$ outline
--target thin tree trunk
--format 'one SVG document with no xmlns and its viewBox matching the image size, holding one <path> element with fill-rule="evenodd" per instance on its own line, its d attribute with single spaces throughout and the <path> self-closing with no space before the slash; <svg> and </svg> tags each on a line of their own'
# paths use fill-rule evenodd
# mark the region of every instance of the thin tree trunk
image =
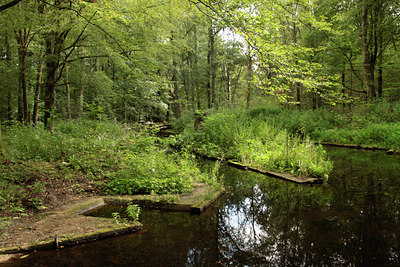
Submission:
<svg viewBox="0 0 400 267">
<path fill-rule="evenodd" d="M 83 88 L 81 85 L 79 91 L 78 107 L 79 111 L 78 114 L 78 118 L 82 118 L 83 116 L 83 109 L 84 93 Z"/>
<path fill-rule="evenodd" d="M 69 68 L 65 67 L 64 79 L 66 90 L 66 102 L 67 100 L 66 107 L 67 119 L 70 120 L 71 120 L 71 102 L 70 91 L 69 80 L 68 73 L 68 69 Z"/>
<path fill-rule="evenodd" d="M 0 119 L 0 157 L 4 158 L 6 157 L 6 153 L 4 147 L 3 148 L 2 134 L 2 130 L 1 132 L 2 124 Z"/>
<path fill-rule="evenodd" d="M 369 51 L 368 36 L 368 0 L 363 0 L 362 15 L 362 32 L 361 37 L 363 60 L 363 64 L 364 76 L 367 88 L 368 96 L 371 99 L 376 97 L 376 94 L 374 82 L 374 65 L 372 64 L 371 55 Z"/>
<path fill-rule="evenodd" d="M 247 91 L 246 104 L 246 108 L 249 109 L 250 105 L 252 90 L 252 78 L 253 74 L 252 67 L 252 58 L 250 48 L 249 46 L 248 57 L 248 62 L 247 69 L 248 67 L 247 84 Z"/>
<path fill-rule="evenodd" d="M 383 58 L 384 54 L 383 43 L 383 39 L 382 32 L 379 38 L 379 48 L 378 67 L 378 75 L 377 79 L 378 79 L 377 89 L 378 97 L 382 97 L 383 93 Z"/>
<path fill-rule="evenodd" d="M 176 118 L 180 118 L 181 116 L 181 109 L 179 92 L 177 74 L 177 69 L 176 62 L 174 62 L 174 67 L 172 80 L 173 84 L 173 100 L 174 114 Z"/>
<path fill-rule="evenodd" d="M 12 95 L 11 88 L 9 87 L 7 87 L 7 118 L 10 124 L 13 119 L 12 99 Z M 6 58 L 7 68 L 9 68 L 9 70 L 12 66 L 12 55 L 9 40 L 9 35 L 7 30 L 6 32 L 5 38 L 6 54 Z"/>
<path fill-rule="evenodd" d="M 345 70 L 346 72 L 346 62 L 343 63 L 343 68 L 341 76 L 342 90 L 342 94 L 344 97 L 345 93 L 345 89 L 346 75 Z M 345 103 L 343 103 L 343 108 L 345 107 Z"/>
<path fill-rule="evenodd" d="M 28 46 L 28 38 L 31 32 L 25 28 L 14 32 L 17 40 L 18 45 L 19 73 L 19 82 L 18 105 L 18 120 L 22 123 L 27 123 L 28 117 L 27 89 L 26 72 L 26 58 Z"/>
<path fill-rule="evenodd" d="M 182 73 L 183 79 L 183 85 L 185 92 L 186 105 L 188 105 L 190 101 L 190 82 L 189 71 L 186 69 L 184 69 Z"/>
<path fill-rule="evenodd" d="M 179 96 L 178 79 L 177 63 L 174 57 L 173 59 L 173 71 L 171 80 L 172 84 L 172 88 L 170 89 L 170 93 L 172 100 L 172 109 L 175 117 L 178 118 L 181 116 L 181 109 Z M 174 38 L 174 34 L 175 33 L 171 32 L 171 36 L 170 40 L 172 44 Z"/>
<path fill-rule="evenodd" d="M 231 89 L 230 84 L 230 72 L 228 67 L 227 70 L 227 79 L 226 83 L 227 89 L 228 102 L 231 103 L 232 101 Z"/>
<path fill-rule="evenodd" d="M 41 89 L 41 79 L 43 67 L 42 61 L 39 62 L 37 78 L 36 83 L 35 94 L 34 98 L 33 117 L 33 121 L 32 122 L 34 126 L 37 126 L 38 110 L 40 93 Z"/>
<path fill-rule="evenodd" d="M 312 104 L 312 109 L 314 112 L 317 108 L 317 94 L 316 92 L 312 92 L 312 100 L 313 106 Z"/>
<path fill-rule="evenodd" d="M 191 70 L 189 74 L 189 82 L 190 98 L 191 106 L 193 113 L 196 109 L 195 104 L 195 91 L 194 80 L 193 76 L 194 70 L 193 72 L 194 68 L 192 58 L 192 54 L 190 54 L 188 58 L 188 63 L 190 71 Z"/>
<path fill-rule="evenodd" d="M 234 102 L 237 89 L 238 84 L 238 80 L 239 80 L 241 76 L 242 70 L 243 69 L 242 66 L 241 66 L 237 75 L 237 76 L 232 85 L 232 96 L 231 101 Z"/>
<path fill-rule="evenodd" d="M 10 90 L 7 95 L 7 118 L 10 124 L 12 122 L 13 118 L 12 100 L 12 94 Z"/>
<path fill-rule="evenodd" d="M 218 109 L 218 103 L 216 91 L 216 73 L 215 54 L 215 34 L 213 29 L 211 25 L 209 28 L 209 32 L 210 52 L 210 59 L 211 79 L 211 89 L 212 99 L 213 105 L 215 109 Z"/>
<path fill-rule="evenodd" d="M 212 107 L 212 96 L 211 73 L 212 66 L 211 61 L 211 39 L 210 37 L 212 33 L 212 27 L 210 26 L 208 30 L 209 32 L 208 48 L 207 61 L 209 67 L 207 70 L 207 106 L 210 110 Z"/>
<path fill-rule="evenodd" d="M 301 105 L 301 87 L 300 83 L 296 82 L 295 81 L 294 87 L 295 85 L 296 95 L 296 99 L 297 105 L 300 109 Z M 295 45 L 297 45 L 297 25 L 295 22 L 293 25 L 293 40 Z M 297 67 L 299 63 L 298 60 L 298 56 L 299 55 L 295 54 L 295 64 Z M 297 9 L 297 2 L 296 4 L 296 11 Z"/>
</svg>

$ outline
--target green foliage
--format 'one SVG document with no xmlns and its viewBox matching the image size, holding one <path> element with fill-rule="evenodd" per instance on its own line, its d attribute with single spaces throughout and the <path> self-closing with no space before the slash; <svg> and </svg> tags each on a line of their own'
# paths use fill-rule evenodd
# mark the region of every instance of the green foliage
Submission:
<svg viewBox="0 0 400 267">
<path fill-rule="evenodd" d="M 303 139 L 308 137 L 316 141 L 325 141 L 343 144 L 355 144 L 370 145 L 393 149 L 399 149 L 400 143 L 399 127 L 400 109 L 400 102 L 391 103 L 384 101 L 379 102 L 353 105 L 350 111 L 341 108 L 321 109 L 316 111 L 306 110 L 293 110 L 285 109 L 274 106 L 270 107 L 260 106 L 251 109 L 247 112 L 252 120 L 260 120 L 265 121 L 278 128 L 286 130 L 291 135 L 301 136 Z"/>
<path fill-rule="evenodd" d="M 138 205 L 132 204 L 128 204 L 127 209 L 126 207 L 126 212 L 129 218 L 134 221 L 138 221 L 141 210 L 141 209 Z"/>
<path fill-rule="evenodd" d="M 189 125 L 194 125 L 194 112 L 190 111 L 189 111 L 182 113 L 181 117 L 177 118 L 173 123 L 173 125 L 174 131 L 179 132 L 183 132 L 185 128 Z"/>
<path fill-rule="evenodd" d="M 119 225 L 120 224 L 122 224 L 126 222 L 126 218 L 125 220 L 121 219 L 120 213 L 118 212 L 113 212 L 112 214 L 112 218 L 113 218 L 115 223 Z"/>
<path fill-rule="evenodd" d="M 184 141 L 189 149 L 194 149 L 201 153 L 210 154 L 222 154 L 228 158 L 232 158 L 238 160 L 242 163 L 271 170 L 275 170 L 283 172 L 288 172 L 298 175 L 308 175 L 318 177 L 324 177 L 332 170 L 332 164 L 326 158 L 324 150 L 320 146 L 316 146 L 308 139 L 302 140 L 283 129 L 272 125 L 268 118 L 271 112 L 276 114 L 276 109 L 269 110 L 229 111 L 214 114 L 206 118 L 199 133 L 188 128 L 185 134 Z"/>
<path fill-rule="evenodd" d="M 157 194 L 173 194 L 191 191 L 193 185 L 193 181 L 201 178 L 203 175 L 192 160 L 187 157 L 179 155 L 167 155 L 164 151 L 157 149 L 151 149 L 143 153 L 131 154 L 126 155 L 120 169 L 110 175 L 106 187 L 107 194 L 149 194 L 153 192 Z"/>
<path fill-rule="evenodd" d="M 32 161 L 32 164 L 0 164 L 0 178 L 1 182 L 0 203 L 4 209 L 11 210 L 18 208 L 28 208 L 40 209 L 43 204 L 40 197 L 44 191 L 46 184 L 41 178 L 67 180 L 71 184 L 70 188 L 77 192 L 84 189 L 79 183 L 74 182 L 78 175 L 85 175 L 90 179 L 96 181 L 97 189 L 110 194 L 174 194 L 191 191 L 195 181 L 201 182 L 216 183 L 216 179 L 210 178 L 199 170 L 192 156 L 186 153 L 172 154 L 169 148 L 171 141 L 167 139 L 161 140 L 152 134 L 156 131 L 152 128 L 140 129 L 140 126 L 133 125 L 129 128 L 112 122 L 102 121 L 77 120 L 69 122 L 58 121 L 55 131 L 51 133 L 40 128 L 31 128 L 24 126 L 18 126 L 8 127 L 4 133 L 4 146 L 11 161 Z M 49 166 L 49 162 L 56 162 Z"/>
<path fill-rule="evenodd" d="M 141 213 L 141 208 L 137 205 L 130 203 L 128 203 L 127 208 L 126 206 L 125 212 L 122 213 L 126 215 L 125 216 L 123 218 L 119 212 L 114 212 L 111 214 L 112 218 L 116 224 L 120 225 L 121 224 L 127 224 L 129 219 L 129 221 L 131 221 L 135 222 L 138 221 L 140 213 Z M 127 218 L 125 217 L 126 216 L 127 216 Z"/>
</svg>

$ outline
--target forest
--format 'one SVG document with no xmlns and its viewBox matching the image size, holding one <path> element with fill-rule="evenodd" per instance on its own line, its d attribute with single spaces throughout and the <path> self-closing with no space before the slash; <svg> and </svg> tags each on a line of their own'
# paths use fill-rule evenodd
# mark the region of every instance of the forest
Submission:
<svg viewBox="0 0 400 267">
<path fill-rule="evenodd" d="M 172 195 L 192 191 L 196 183 L 205 183 L 218 188 L 223 188 L 223 178 L 218 171 L 220 162 L 205 171 L 197 163 L 198 157 L 213 157 L 231 160 L 250 167 L 327 181 L 333 165 L 321 143 L 381 149 L 393 154 L 400 152 L 400 0 L 394 0 L 70 0 L 0 0 L 0 215 L 0 232 L 13 225 L 13 218 L 30 216 L 72 195 L 87 194 L 129 194 Z M 170 126 L 169 137 L 161 137 L 160 128 Z"/>
<path fill-rule="evenodd" d="M 113 120 L 124 123 L 173 120 L 188 112 L 244 107 L 248 108 L 259 103 L 278 102 L 286 107 L 313 110 L 338 104 L 348 108 L 360 103 L 391 103 L 399 100 L 398 65 L 399 3 L 393 0 L 371 1 L 337 1 L 333 0 L 307 1 L 296 0 L 290 1 L 150 1 L 1 1 L 1 93 L 0 110 L 2 125 L 19 124 L 36 126 L 39 122 L 52 131 L 55 120 L 83 118 Z"/>
</svg>

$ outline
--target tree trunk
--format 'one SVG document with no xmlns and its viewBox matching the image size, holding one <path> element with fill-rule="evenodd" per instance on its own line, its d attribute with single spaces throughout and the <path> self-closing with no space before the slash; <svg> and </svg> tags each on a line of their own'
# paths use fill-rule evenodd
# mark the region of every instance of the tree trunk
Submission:
<svg viewBox="0 0 400 267">
<path fill-rule="evenodd" d="M 183 87 L 185 92 L 186 102 L 187 104 L 185 105 L 188 105 L 190 101 L 190 80 L 189 73 L 188 69 L 184 68 L 183 72 L 182 70 L 183 82 Z"/>
<path fill-rule="evenodd" d="M 209 36 L 209 47 L 210 59 L 209 63 L 210 63 L 211 81 L 211 101 L 215 109 L 218 109 L 218 103 L 216 91 L 216 74 L 215 53 L 215 34 L 212 25 L 210 25 L 208 30 Z"/>
<path fill-rule="evenodd" d="M 84 93 L 83 88 L 81 85 L 79 91 L 78 107 L 79 111 L 78 114 L 78 118 L 82 118 L 83 116 L 83 109 Z"/>
<path fill-rule="evenodd" d="M 317 92 L 312 92 L 312 109 L 313 111 L 317 110 Z"/>
<path fill-rule="evenodd" d="M 177 68 L 177 64 L 175 60 L 173 60 L 173 73 L 172 78 L 171 80 L 173 84 L 172 86 L 173 86 L 170 92 L 172 99 L 172 107 L 174 115 L 176 118 L 180 118 L 181 114 L 181 110 L 179 92 L 178 83 Z"/>
<path fill-rule="evenodd" d="M 363 0 L 362 13 L 362 30 L 361 37 L 363 60 L 363 64 L 364 76 L 368 94 L 368 97 L 371 99 L 376 97 L 376 92 L 374 82 L 374 66 L 369 49 L 368 38 L 368 0 Z"/>
<path fill-rule="evenodd" d="M 71 103 L 70 90 L 68 74 L 68 69 L 69 68 L 65 67 L 64 79 L 66 90 L 66 102 L 67 100 L 66 107 L 67 119 L 70 120 L 71 120 Z"/>
<path fill-rule="evenodd" d="M 230 82 L 230 71 L 228 67 L 227 69 L 227 73 L 226 77 L 227 79 L 226 83 L 227 89 L 227 98 L 229 103 L 231 103 L 232 99 L 232 96 Z"/>
<path fill-rule="evenodd" d="M 2 130 L 1 132 L 2 124 L 0 120 L 0 156 L 1 158 L 5 158 L 6 157 L 6 153 L 4 147 L 3 148 L 2 135 Z"/>
<path fill-rule="evenodd" d="M 211 45 L 210 38 L 208 44 L 208 49 L 207 62 L 209 67 L 207 70 L 207 105 L 208 109 L 211 109 L 212 107 L 212 95 L 211 76 Z M 210 26 L 209 31 L 209 36 L 210 34 L 210 30 L 212 30 Z"/>
<path fill-rule="evenodd" d="M 19 69 L 19 81 L 18 104 L 18 120 L 22 123 L 27 123 L 28 119 L 27 87 L 26 74 L 26 59 L 27 51 L 29 44 L 28 38 L 30 34 L 30 31 L 26 29 L 15 31 L 15 34 L 18 45 L 18 57 L 19 61 L 18 65 Z"/>
<path fill-rule="evenodd" d="M 174 56 L 173 61 L 173 66 L 171 82 L 172 82 L 172 88 L 170 89 L 171 101 L 172 99 L 171 107 L 174 114 L 175 118 L 179 118 L 181 115 L 181 109 L 179 96 L 178 79 L 177 63 Z M 174 38 L 174 33 L 172 30 L 170 39 L 171 43 L 173 42 Z"/>
<path fill-rule="evenodd" d="M 195 104 L 195 87 L 193 83 L 194 79 L 193 74 L 194 71 L 192 70 L 194 69 L 193 64 L 194 66 L 192 59 L 192 54 L 189 54 L 188 59 L 188 63 L 190 71 L 191 70 L 188 76 L 189 76 L 189 83 L 188 87 L 190 91 L 190 98 L 191 106 L 193 113 L 196 109 Z"/>
<path fill-rule="evenodd" d="M 296 95 L 296 99 L 297 105 L 300 109 L 301 105 L 301 86 L 299 82 L 295 82 L 294 86 L 295 86 Z M 294 23 L 293 26 L 293 41 L 296 46 L 297 46 L 297 28 L 298 28 L 296 23 Z M 299 55 L 295 54 L 295 64 L 297 67 L 299 63 L 298 59 L 298 56 Z M 297 2 L 296 4 L 296 13 L 297 11 Z"/>
<path fill-rule="evenodd" d="M 247 84 L 247 91 L 246 104 L 246 108 L 249 109 L 250 105 L 252 90 L 252 78 L 253 74 L 252 67 L 252 58 L 250 48 L 249 46 L 248 57 L 248 62 L 247 69 L 248 67 Z"/>
<path fill-rule="evenodd" d="M 231 91 L 232 95 L 231 100 L 233 102 L 235 101 L 236 91 L 237 93 L 238 82 L 241 76 L 242 70 L 243 69 L 242 66 L 241 66 L 235 80 L 232 83 L 232 93 Z"/>
<path fill-rule="evenodd" d="M 41 79 L 43 67 L 42 61 L 40 61 L 39 64 L 37 77 L 36 84 L 34 100 L 33 116 L 33 120 L 32 122 L 35 127 L 37 124 L 38 112 L 39 100 L 41 88 Z"/>
<path fill-rule="evenodd" d="M 342 95 L 344 96 L 346 92 L 345 88 L 346 84 L 346 62 L 343 62 L 343 68 L 341 76 L 342 91 Z M 344 102 L 343 104 L 343 108 L 344 108 L 346 104 Z"/>
<path fill-rule="evenodd" d="M 382 33 L 379 37 L 379 47 L 378 66 L 378 75 L 377 79 L 378 79 L 377 89 L 378 97 L 382 97 L 383 93 L 383 58 L 384 54 L 383 43 L 383 38 Z"/>
<path fill-rule="evenodd" d="M 67 30 L 60 33 L 56 32 L 50 32 L 46 38 L 45 42 L 46 44 L 46 52 L 45 56 L 46 60 L 46 77 L 44 99 L 45 105 L 44 116 L 44 120 L 45 128 L 51 131 L 55 130 L 54 129 L 54 122 L 55 112 L 54 108 L 55 98 L 55 86 L 58 81 L 61 77 L 61 75 L 57 75 L 60 64 L 60 59 L 64 42 L 70 30 Z"/>
<path fill-rule="evenodd" d="M 58 57 L 57 59 L 58 54 L 55 47 L 57 38 L 57 33 L 51 33 L 46 39 L 46 74 L 45 89 L 44 100 L 45 104 L 44 117 L 44 124 L 46 129 L 53 131 L 54 127 L 54 111 L 55 93 L 56 75 L 58 67 Z"/>
<path fill-rule="evenodd" d="M 9 35 L 7 30 L 5 36 L 6 56 L 6 64 L 7 68 L 11 69 L 12 65 L 12 56 L 11 49 L 9 41 Z M 13 119 L 12 99 L 12 95 L 11 88 L 9 87 L 7 87 L 7 118 L 9 123 L 11 123 Z"/>
</svg>

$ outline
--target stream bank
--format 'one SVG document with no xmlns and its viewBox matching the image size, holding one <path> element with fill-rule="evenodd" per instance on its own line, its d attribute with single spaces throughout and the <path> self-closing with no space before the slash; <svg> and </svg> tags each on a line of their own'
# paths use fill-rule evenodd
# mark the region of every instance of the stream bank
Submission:
<svg viewBox="0 0 400 267">
<path fill-rule="evenodd" d="M 221 167 L 227 194 L 199 216 L 194 216 L 187 212 L 166 212 L 158 210 L 143 211 L 139 220 L 144 226 L 140 232 L 107 239 L 75 247 L 24 254 L 26 258 L 9 261 L 4 266 L 25 266 L 29 265 L 46 266 L 74 265 L 89 266 L 240 266 L 400 266 L 399 242 L 400 238 L 399 223 L 400 174 L 399 157 L 395 155 L 388 155 L 381 151 L 368 151 L 329 147 L 327 151 L 328 155 L 334 162 L 335 166 L 329 180 L 322 185 L 312 186 L 299 185 L 276 179 L 268 179 L 263 175 L 236 169 L 222 163 Z M 208 167 L 205 162 L 201 169 Z"/>
<path fill-rule="evenodd" d="M 109 218 L 93 217 L 85 216 L 85 213 L 108 204 L 128 205 L 126 203 L 138 204 L 142 207 L 156 209 L 172 211 L 189 212 L 195 214 L 200 214 L 217 199 L 224 194 L 225 190 L 213 187 L 203 184 L 196 184 L 193 192 L 177 195 L 161 195 L 157 196 L 147 195 L 125 196 L 101 196 L 91 197 L 67 204 L 49 211 L 42 212 L 37 215 L 37 221 L 32 221 L 27 218 L 18 220 L 14 226 L 16 229 L 12 235 L 8 233 L 4 233 L 4 237 L 0 243 L 0 254 L 11 254 L 48 249 L 62 248 L 70 246 L 124 234 L 138 232 L 142 227 L 142 223 L 125 221 L 124 224 Z M 0 260 L 7 260 L 9 257 L 1 256 Z"/>
</svg>

